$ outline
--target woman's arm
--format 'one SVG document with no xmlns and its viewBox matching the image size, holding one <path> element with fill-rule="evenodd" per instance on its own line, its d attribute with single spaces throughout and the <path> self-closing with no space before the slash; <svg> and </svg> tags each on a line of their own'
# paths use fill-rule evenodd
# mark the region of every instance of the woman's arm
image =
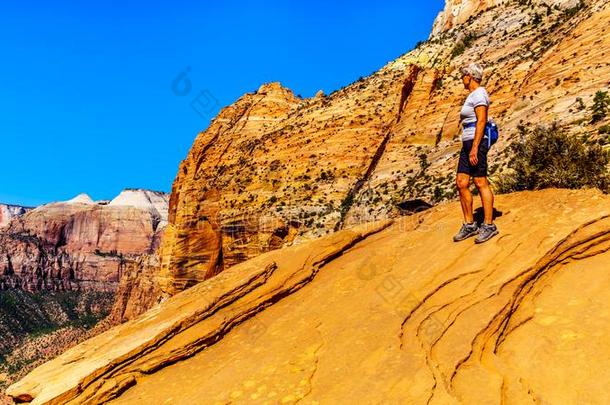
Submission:
<svg viewBox="0 0 610 405">
<path fill-rule="evenodd" d="M 478 149 L 483 138 L 487 121 L 488 115 L 488 106 L 483 105 L 475 107 L 475 113 L 477 118 L 477 122 L 475 130 L 475 135 L 469 157 L 470 163 L 475 166 L 478 162 Z"/>
</svg>

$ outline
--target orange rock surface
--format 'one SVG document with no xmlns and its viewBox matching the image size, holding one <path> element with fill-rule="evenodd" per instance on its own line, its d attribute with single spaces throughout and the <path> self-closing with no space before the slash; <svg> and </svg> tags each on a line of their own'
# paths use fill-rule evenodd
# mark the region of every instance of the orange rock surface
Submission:
<svg viewBox="0 0 610 405">
<path fill-rule="evenodd" d="M 546 190 L 498 196 L 496 221 L 502 233 L 487 244 L 476 245 L 470 240 L 455 244 L 450 238 L 460 225 L 459 204 L 450 202 L 401 220 L 363 224 L 313 241 L 259 255 L 173 297 L 145 314 L 85 342 L 35 370 L 7 391 L 13 397 L 34 403 L 153 403 L 395 403 L 424 404 L 483 403 L 488 404 L 561 403 L 604 403 L 610 394 L 610 388 L 599 381 L 608 381 L 607 354 L 610 350 L 610 313 L 607 309 L 610 280 L 610 197 L 595 191 Z"/>
</svg>

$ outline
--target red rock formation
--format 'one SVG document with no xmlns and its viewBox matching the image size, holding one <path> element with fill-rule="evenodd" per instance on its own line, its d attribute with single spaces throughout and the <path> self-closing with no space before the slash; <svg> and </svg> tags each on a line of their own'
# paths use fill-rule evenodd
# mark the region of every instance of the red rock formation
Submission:
<svg viewBox="0 0 610 405">
<path fill-rule="evenodd" d="M 122 274 L 109 317 L 110 324 L 118 324 L 134 318 L 149 309 L 162 300 L 163 296 L 157 281 L 159 266 L 158 256 L 154 254 L 143 256 L 134 261 L 127 263 L 123 266 Z M 158 237 L 154 238 L 158 241 Z"/>
<path fill-rule="evenodd" d="M 276 83 L 262 86 L 255 94 L 246 94 L 233 105 L 224 109 L 207 131 L 199 135 L 187 159 L 181 163 L 170 201 L 169 222 L 160 252 L 161 260 L 160 284 L 163 291 L 172 294 L 218 273 L 225 266 L 240 262 L 261 252 L 281 246 L 277 238 L 289 237 L 289 223 L 276 216 L 271 216 L 267 221 L 256 212 L 251 214 L 244 209 L 243 202 L 237 203 L 219 192 L 219 187 L 232 189 L 234 194 L 244 193 L 249 184 L 253 187 L 252 181 L 256 174 L 249 172 L 254 168 L 253 161 L 265 158 L 257 151 L 257 157 L 249 155 L 262 143 L 260 136 L 297 109 L 302 101 Z M 280 169 L 270 164 L 271 173 Z M 286 136 L 279 132 L 274 137 Z"/>
<path fill-rule="evenodd" d="M 0 234 L 0 289 L 19 288 L 29 291 L 44 290 L 69 290 L 85 286 L 105 290 L 115 290 L 125 265 L 154 250 L 158 244 L 158 226 L 164 219 L 156 208 L 153 212 L 145 207 L 137 207 L 118 202 L 102 205 L 94 203 L 88 197 L 80 196 L 68 202 L 44 205 L 12 221 Z M 164 199 L 163 194 L 158 193 L 159 199 Z"/>
</svg>

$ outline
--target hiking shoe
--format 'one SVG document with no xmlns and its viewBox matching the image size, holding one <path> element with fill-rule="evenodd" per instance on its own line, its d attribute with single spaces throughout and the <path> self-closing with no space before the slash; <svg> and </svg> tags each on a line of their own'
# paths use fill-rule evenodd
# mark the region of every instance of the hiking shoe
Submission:
<svg viewBox="0 0 610 405">
<path fill-rule="evenodd" d="M 479 233 L 475 240 L 475 243 L 482 243 L 487 241 L 499 233 L 499 232 L 495 224 L 484 224 L 486 223 L 482 224 L 479 230 Z"/>
<path fill-rule="evenodd" d="M 479 228 L 475 222 L 469 224 L 465 223 L 462 226 L 460 230 L 453 238 L 454 242 L 456 242 L 464 240 L 475 235 L 479 232 Z"/>
</svg>

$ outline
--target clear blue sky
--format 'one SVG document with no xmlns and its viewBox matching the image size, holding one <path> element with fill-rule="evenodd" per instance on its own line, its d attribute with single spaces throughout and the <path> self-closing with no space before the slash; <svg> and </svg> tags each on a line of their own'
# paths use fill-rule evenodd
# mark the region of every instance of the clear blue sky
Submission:
<svg viewBox="0 0 610 405">
<path fill-rule="evenodd" d="M 146 1 L 110 2 L 18 1 L 4 2 L 0 16 L 0 202 L 31 205 L 66 199 L 85 191 L 95 199 L 110 199 L 127 186 L 169 191 L 180 161 L 185 157 L 197 133 L 208 126 L 217 99 L 218 107 L 230 104 L 245 92 L 256 90 L 263 82 L 278 81 L 307 98 L 320 89 L 328 93 L 376 70 L 413 47 L 417 41 L 427 39 L 434 18 L 444 5 L 444 0 L 408 1 L 227 1 L 211 2 L 177 1 L 166 2 Z M 172 91 L 172 81 L 187 68 L 191 89 L 185 96 L 184 81 Z M 208 98 L 199 98 L 205 105 L 198 107 L 201 116 L 190 105 L 203 90 Z"/>
</svg>

